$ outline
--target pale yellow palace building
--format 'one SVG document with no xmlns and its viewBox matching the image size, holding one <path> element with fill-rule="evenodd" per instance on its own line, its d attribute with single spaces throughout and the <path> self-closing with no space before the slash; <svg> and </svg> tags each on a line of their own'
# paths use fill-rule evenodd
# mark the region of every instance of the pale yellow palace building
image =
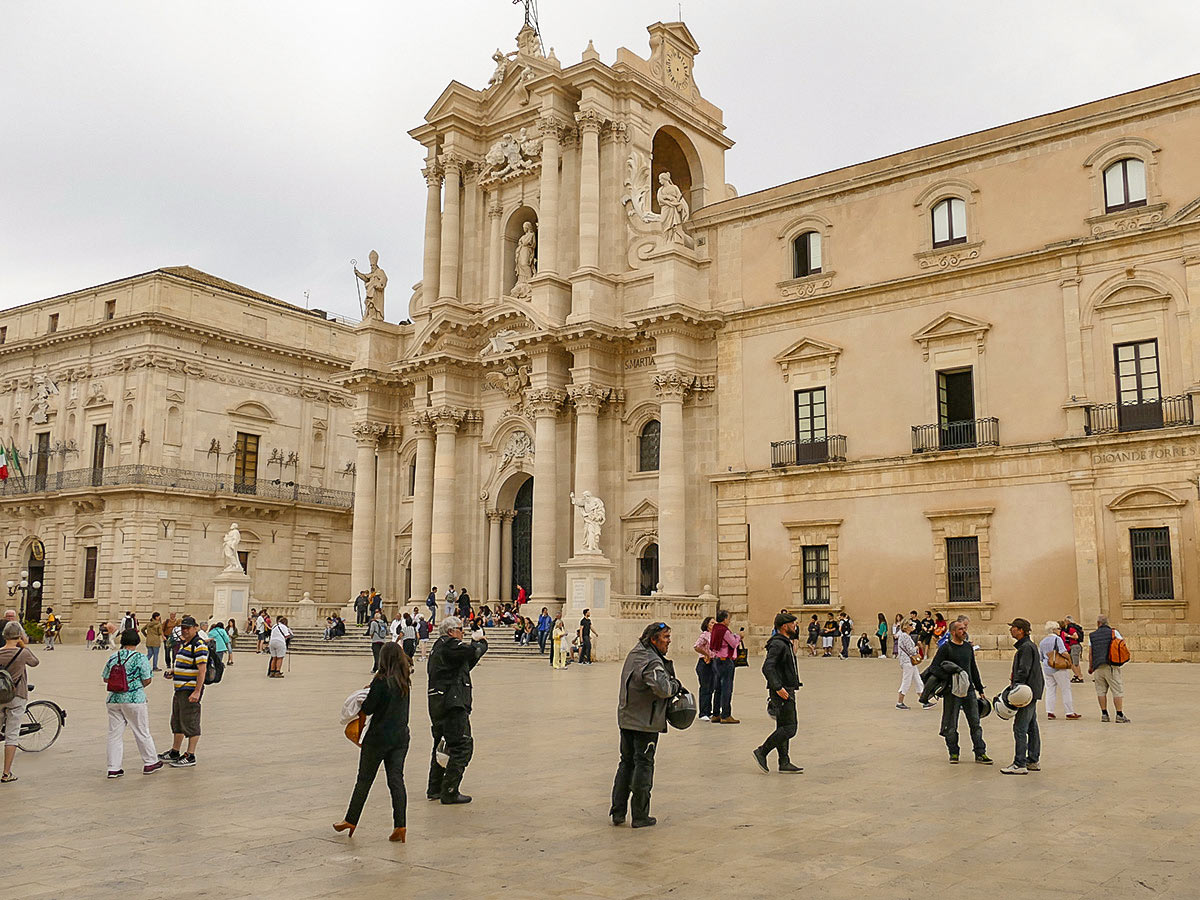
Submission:
<svg viewBox="0 0 1200 900">
<path fill-rule="evenodd" d="M 509 600 L 524 585 L 535 609 L 594 610 L 602 655 L 615 655 L 651 617 L 663 616 L 688 635 L 718 603 L 756 634 L 785 606 L 803 615 L 848 610 L 858 631 L 873 633 L 877 613 L 931 609 L 972 615 L 972 635 L 987 651 L 1006 646 L 1007 620 L 1075 617 L 1089 628 L 1101 612 L 1123 628 L 1139 659 L 1200 659 L 1200 566 L 1197 559 L 1200 440 L 1193 409 L 1200 381 L 1200 187 L 1200 76 L 1189 77 L 739 196 L 725 180 L 723 113 L 703 97 L 693 69 L 699 47 L 684 23 L 654 23 L 646 58 L 623 48 L 607 63 L 591 47 L 569 65 L 545 53 L 529 28 L 483 88 L 451 82 L 411 135 L 427 149 L 424 270 L 402 323 L 369 315 L 346 342 L 338 325 L 326 325 L 350 363 L 326 367 L 327 389 L 354 397 L 355 481 L 350 588 L 378 585 L 387 597 L 421 602 L 431 586 L 468 585 L 477 602 Z M 572 495 L 587 491 L 605 503 L 598 553 L 589 553 Z"/>
</svg>

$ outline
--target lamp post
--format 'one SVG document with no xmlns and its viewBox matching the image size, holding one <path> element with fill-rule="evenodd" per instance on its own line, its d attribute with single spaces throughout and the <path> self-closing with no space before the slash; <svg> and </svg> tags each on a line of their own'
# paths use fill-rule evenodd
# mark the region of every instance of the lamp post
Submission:
<svg viewBox="0 0 1200 900">
<path fill-rule="evenodd" d="M 28 582 L 28 571 L 22 571 L 20 581 L 9 580 L 6 584 L 8 596 L 13 597 L 19 590 L 21 594 L 20 611 L 19 615 L 21 623 L 25 621 L 26 617 L 27 599 L 30 591 L 39 591 L 43 585 L 38 581 Z"/>
</svg>

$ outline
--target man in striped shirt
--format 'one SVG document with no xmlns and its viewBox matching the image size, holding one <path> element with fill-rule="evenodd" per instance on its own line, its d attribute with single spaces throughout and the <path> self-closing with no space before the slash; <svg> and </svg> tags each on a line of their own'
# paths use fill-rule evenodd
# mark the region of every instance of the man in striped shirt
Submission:
<svg viewBox="0 0 1200 900">
<path fill-rule="evenodd" d="M 201 708 L 200 704 L 208 662 L 208 647 L 200 638 L 197 621 L 191 615 L 185 615 L 180 624 L 183 645 L 176 651 L 174 662 L 173 694 L 171 720 L 173 747 L 159 757 L 174 767 L 196 766 L 195 751 L 200 736 Z M 185 736 L 187 740 L 187 751 L 180 753 Z"/>
</svg>

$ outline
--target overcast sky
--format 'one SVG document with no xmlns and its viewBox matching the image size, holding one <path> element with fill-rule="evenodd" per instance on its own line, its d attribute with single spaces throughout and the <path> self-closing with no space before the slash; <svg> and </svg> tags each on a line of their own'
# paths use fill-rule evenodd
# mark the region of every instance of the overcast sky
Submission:
<svg viewBox="0 0 1200 900">
<path fill-rule="evenodd" d="M 75 0 L 0 1 L 0 309 L 165 266 L 187 264 L 288 301 L 358 315 L 350 261 L 378 248 L 389 279 L 387 319 L 398 321 L 421 271 L 424 194 L 421 147 L 408 136 L 451 78 L 481 89 L 494 68 L 490 55 L 497 46 L 512 50 L 523 13 L 508 0 L 338 0 Z M 727 180 L 743 192 L 1196 72 L 1200 2 L 1169 0 L 1143 5 L 1105 0 L 1012 0 L 1006 3 L 685 0 L 682 15 L 702 47 L 694 75 L 702 94 L 724 110 L 728 135 L 738 143 L 727 155 Z M 647 56 L 646 24 L 677 19 L 676 0 L 541 0 L 542 36 L 565 66 L 578 61 L 589 37 L 609 64 L 620 45 Z"/>
</svg>

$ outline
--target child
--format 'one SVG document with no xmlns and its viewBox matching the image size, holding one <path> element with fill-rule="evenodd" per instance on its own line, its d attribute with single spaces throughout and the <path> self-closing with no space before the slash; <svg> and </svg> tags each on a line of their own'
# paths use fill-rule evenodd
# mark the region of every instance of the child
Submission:
<svg viewBox="0 0 1200 900">
<path fill-rule="evenodd" d="M 863 633 L 857 643 L 861 658 L 871 658 L 873 653 L 869 638 L 866 633 Z"/>
<path fill-rule="evenodd" d="M 96 634 L 94 625 L 90 625 L 86 634 L 86 647 L 90 650 L 94 648 Z"/>
</svg>

